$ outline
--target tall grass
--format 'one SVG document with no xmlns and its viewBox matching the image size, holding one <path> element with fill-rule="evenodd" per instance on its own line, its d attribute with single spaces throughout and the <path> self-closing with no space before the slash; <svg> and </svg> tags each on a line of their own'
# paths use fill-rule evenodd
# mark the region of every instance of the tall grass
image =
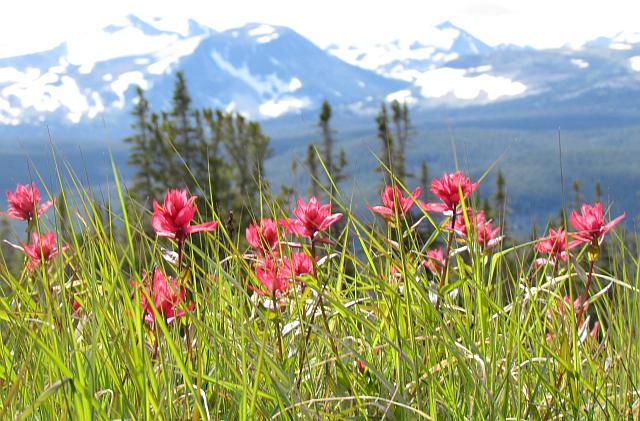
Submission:
<svg viewBox="0 0 640 421">
<path fill-rule="evenodd" d="M 149 213 L 130 199 L 114 168 L 115 195 L 101 202 L 71 173 L 55 187 L 64 197 L 56 211 L 41 216 L 34 230 L 55 230 L 60 249 L 66 242 L 70 247 L 47 264 L 30 271 L 24 265 L 14 269 L 3 256 L 0 273 L 4 286 L 0 302 L 0 419 L 360 419 L 615 419 L 640 416 L 639 264 L 637 235 L 613 231 L 607 235 L 608 257 L 596 261 L 588 312 L 592 324 L 597 318 L 601 328 L 593 337 L 578 329 L 579 320 L 563 297 L 577 298 L 583 291 L 588 273 L 587 248 L 573 250 L 567 264 L 534 268 L 533 241 L 514 245 L 505 241 L 489 251 L 472 243 L 452 254 L 446 283 L 423 265 L 428 249 L 448 242 L 450 219 L 418 211 L 420 232 L 409 217 L 391 225 L 380 219 L 374 224 L 357 219 L 338 195 L 332 199 L 333 211 L 345 213 L 339 230 L 331 230 L 330 242 L 313 244 L 318 260 L 315 275 L 302 278 L 307 288 L 292 289 L 278 311 L 250 287 L 261 288 L 253 270 L 256 256 L 243 240 L 244 227 L 229 227 L 222 221 L 215 232 L 194 234 L 185 244 L 185 271 L 180 271 L 163 257 L 162 248 L 176 250 L 173 242 L 148 234 Z M 169 325 L 159 316 L 153 329 L 144 320 L 139 303 L 145 291 L 131 287 L 158 266 L 184 286 L 194 308 Z M 262 216 L 280 218 L 292 215 L 266 194 L 260 200 Z M 201 221 L 217 215 L 210 203 Z M 283 256 L 295 249 L 283 243 Z M 455 240 L 452 250 L 462 247 Z"/>
</svg>

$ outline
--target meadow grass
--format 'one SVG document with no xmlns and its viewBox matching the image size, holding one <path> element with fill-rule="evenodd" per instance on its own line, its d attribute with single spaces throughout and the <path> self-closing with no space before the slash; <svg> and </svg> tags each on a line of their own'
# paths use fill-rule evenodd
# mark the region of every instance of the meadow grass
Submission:
<svg viewBox="0 0 640 421">
<path fill-rule="evenodd" d="M 0 267 L 3 290 L 0 299 L 0 419 L 384 419 L 615 419 L 640 417 L 639 305 L 640 272 L 637 235 L 612 229 L 605 239 L 606 251 L 597 258 L 589 293 L 588 324 L 562 299 L 567 294 L 572 302 L 583 293 L 589 270 L 589 245 L 571 250 L 568 262 L 535 268 L 534 242 L 513 243 L 505 240 L 488 251 L 475 242 L 453 241 L 447 279 L 424 266 L 428 249 L 448 243 L 450 218 L 414 210 L 414 216 L 389 224 L 380 218 L 373 224 L 358 219 L 350 212 L 351 202 L 335 193 L 332 211 L 344 213 L 340 224 L 322 235 L 330 241 L 310 244 L 289 235 L 279 248 L 283 256 L 301 250 L 318 257 L 314 274 L 300 278 L 306 287 L 290 288 L 277 309 L 250 287 L 261 288 L 253 268 L 260 257 L 244 242 L 244 227 L 232 227 L 221 220 L 215 231 L 194 234 L 185 242 L 183 271 L 163 257 L 163 249 L 176 250 L 175 242 L 155 236 L 149 227 L 150 212 L 130 199 L 114 167 L 115 194 L 101 201 L 72 173 L 58 178 L 59 204 L 32 224 L 31 231 L 55 231 L 60 255 L 30 271 L 21 262 L 16 269 L 4 255 Z M 150 293 L 132 286 L 157 267 L 177 279 L 193 306 L 173 322 L 167 324 L 156 307 L 154 327 L 144 321 L 140 301 Z M 255 206 L 261 217 L 276 218 L 293 216 L 266 193 Z M 196 220 L 218 219 L 217 210 L 209 202 Z M 472 199 L 463 204 L 466 223 L 474 205 Z M 593 336 L 589 334 L 596 319 L 601 327 Z"/>
</svg>

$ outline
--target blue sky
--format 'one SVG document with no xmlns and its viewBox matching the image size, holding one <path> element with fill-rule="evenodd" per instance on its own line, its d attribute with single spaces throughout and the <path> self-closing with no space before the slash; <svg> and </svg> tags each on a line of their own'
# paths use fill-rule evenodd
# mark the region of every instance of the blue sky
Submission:
<svg viewBox="0 0 640 421">
<path fill-rule="evenodd" d="M 426 1 L 408 0 L 381 1 L 375 0 L 324 0 L 320 1 L 284 0 L 167 1 L 131 0 L 93 1 L 68 0 L 42 1 L 25 0 L 12 2 L 4 7 L 0 19 L 0 57 L 50 48 L 66 39 L 80 37 L 84 32 L 104 26 L 129 13 L 145 18 L 162 17 L 169 28 L 182 28 L 186 19 L 193 18 L 218 30 L 241 25 L 247 22 L 261 22 L 289 26 L 323 47 L 330 43 L 363 45 L 397 39 L 419 39 L 424 25 L 449 20 L 462 27 L 489 44 L 510 43 L 540 47 L 557 47 L 568 43 L 576 45 L 600 35 L 613 35 L 620 31 L 640 31 L 640 1 L 636 0 L 525 0 L 472 0 Z"/>
</svg>

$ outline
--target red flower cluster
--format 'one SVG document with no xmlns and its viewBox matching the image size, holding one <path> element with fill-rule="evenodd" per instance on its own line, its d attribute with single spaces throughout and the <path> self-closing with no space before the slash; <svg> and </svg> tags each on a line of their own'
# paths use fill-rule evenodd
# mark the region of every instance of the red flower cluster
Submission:
<svg viewBox="0 0 640 421">
<path fill-rule="evenodd" d="M 422 262 L 428 270 L 429 269 L 432 273 L 437 275 L 441 274 L 444 266 L 445 262 L 444 254 L 442 248 L 435 249 L 431 249 L 427 251 L 427 259 Z"/>
<path fill-rule="evenodd" d="M 602 211 L 602 206 L 600 202 L 596 202 L 593 206 L 586 204 L 582 204 L 579 215 L 575 210 L 571 212 L 570 221 L 571 225 L 578 231 L 568 234 L 575 239 L 569 242 L 567 241 L 567 233 L 561 227 L 557 231 L 550 228 L 548 236 L 540 238 L 534 247 L 539 252 L 550 256 L 548 259 L 544 258 L 536 259 L 535 265 L 540 266 L 546 264 L 554 264 L 560 259 L 567 262 L 567 252 L 572 248 L 584 243 L 589 243 L 598 245 L 602 243 L 607 232 L 627 215 L 624 213 L 608 223 L 605 223 Z"/>
<path fill-rule="evenodd" d="M 567 243 L 567 234 L 565 230 L 560 227 L 557 231 L 551 228 L 549 230 L 549 235 L 538 240 L 534 247 L 539 252 L 542 254 L 549 255 L 548 259 L 544 258 L 536 259 L 535 265 L 554 264 L 560 260 L 567 261 L 567 251 L 575 246 L 577 244 Z"/>
<path fill-rule="evenodd" d="M 297 207 L 293 212 L 296 218 L 281 222 L 287 231 L 299 236 L 309 238 L 313 240 L 317 234 L 327 229 L 332 225 L 341 219 L 343 215 L 341 213 L 331 214 L 331 204 L 320 205 L 317 198 L 313 195 L 307 204 L 299 197 L 297 203 Z"/>
<path fill-rule="evenodd" d="M 197 210 L 194 202 L 197 198 L 197 196 L 188 197 L 186 190 L 173 189 L 167 192 L 161 207 L 155 199 L 153 203 L 154 211 L 152 217 L 152 226 L 158 235 L 164 237 L 173 238 L 180 242 L 184 241 L 190 234 L 205 231 L 213 231 L 219 222 L 213 221 L 193 226 L 192 227 L 191 222 Z"/>
<path fill-rule="evenodd" d="M 605 235 L 611 228 L 622 220 L 627 215 L 624 213 L 605 225 L 602 210 L 602 206 L 600 202 L 596 202 L 594 206 L 587 204 L 582 204 L 579 215 L 575 210 L 571 212 L 570 222 L 577 232 L 571 234 L 576 240 L 573 244 L 588 243 L 601 243 Z"/>
<path fill-rule="evenodd" d="M 185 292 L 184 288 L 178 286 L 176 279 L 170 276 L 168 277 L 157 267 L 153 273 L 153 277 L 150 282 L 147 278 L 147 273 L 144 274 L 142 284 L 143 291 L 140 292 L 140 306 L 143 312 L 143 319 L 153 327 L 155 323 L 154 307 L 167 324 L 169 324 L 186 313 L 185 309 L 190 310 L 195 306 L 195 302 L 185 307 Z M 133 281 L 129 281 L 133 287 L 138 287 Z M 151 298 L 150 302 L 147 297 Z"/>
<path fill-rule="evenodd" d="M 272 219 L 265 218 L 260 220 L 260 224 L 252 223 L 246 228 L 245 234 L 247 242 L 259 252 L 262 256 L 279 253 L 279 241 L 278 224 Z"/>
<path fill-rule="evenodd" d="M 287 232 L 316 241 L 319 234 L 327 229 L 342 217 L 342 213 L 330 214 L 331 204 L 320 205 L 316 197 L 311 197 L 307 205 L 300 197 L 297 202 L 297 207 L 293 212 L 296 218 L 285 220 L 261 219 L 259 224 L 253 222 L 246 228 L 245 235 L 248 243 L 257 251 L 258 261 L 255 266 L 256 277 L 264 289 L 253 289 L 259 294 L 274 297 L 279 297 L 287 291 L 292 282 L 305 275 L 314 273 L 314 263 L 312 258 L 304 252 L 295 252 L 288 256 L 281 256 L 280 234 L 278 230 L 280 224 Z"/>
<path fill-rule="evenodd" d="M 310 256 L 303 252 L 295 252 L 289 257 L 265 257 L 259 260 L 255 268 L 255 273 L 257 278 L 260 283 L 266 290 L 254 289 L 258 294 L 272 297 L 281 295 L 287 291 L 291 283 L 303 276 L 314 273 L 314 269 L 313 262 Z"/>
<path fill-rule="evenodd" d="M 452 215 L 462 200 L 467 198 L 478 186 L 478 182 L 472 183 L 461 171 L 453 173 L 443 174 L 440 179 L 432 179 L 431 192 L 440 198 L 441 203 L 428 203 L 420 202 L 421 208 L 427 211 L 439 212 Z"/>
<path fill-rule="evenodd" d="M 483 210 L 469 214 L 469 226 L 467 227 L 464 218 L 457 218 L 454 228 L 454 231 L 465 239 L 468 235 L 476 240 L 483 250 L 491 249 L 502 240 L 502 236 L 498 236 L 500 229 L 500 227 L 493 228 L 491 220 L 485 220 L 485 215 Z"/>
<path fill-rule="evenodd" d="M 32 243 L 30 244 L 23 243 L 22 246 L 29 259 L 27 266 L 28 270 L 33 270 L 38 264 L 48 262 L 59 254 L 56 244 L 55 236 L 53 232 L 49 232 L 43 235 L 39 235 L 36 231 L 32 235 Z M 63 249 L 64 250 L 69 246 L 64 246 Z"/>
<path fill-rule="evenodd" d="M 3 212 L 1 213 L 11 218 L 30 221 L 37 215 L 42 215 L 54 203 L 50 200 L 39 206 L 38 205 L 41 199 L 39 191 L 36 187 L 34 182 L 30 185 L 25 185 L 17 184 L 16 191 L 13 193 L 7 190 L 7 198 L 9 206 L 7 212 Z"/>
<path fill-rule="evenodd" d="M 409 196 L 405 198 L 396 184 L 392 187 L 387 185 L 381 193 L 383 206 L 373 206 L 367 205 L 370 210 L 381 215 L 386 220 L 390 222 L 394 221 L 398 216 L 406 214 L 410 210 L 421 191 L 419 187 L 415 188 L 413 192 Z"/>
</svg>

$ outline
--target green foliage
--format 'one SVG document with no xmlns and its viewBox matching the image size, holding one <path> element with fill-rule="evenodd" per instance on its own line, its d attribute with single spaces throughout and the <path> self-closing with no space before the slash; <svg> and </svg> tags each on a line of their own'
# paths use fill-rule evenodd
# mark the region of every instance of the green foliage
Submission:
<svg viewBox="0 0 640 421">
<path fill-rule="evenodd" d="M 579 296 L 586 280 L 586 252 L 575 249 L 567 266 L 534 268 L 531 243 L 482 251 L 473 241 L 452 257 L 449 281 L 438 291 L 439 273 L 428 270 L 424 264 L 426 251 L 447 238 L 447 219 L 422 220 L 436 230 L 430 238 L 420 238 L 409 220 L 391 226 L 382 221 L 367 226 L 347 211 L 345 203 L 333 202 L 345 215 L 344 228 L 313 248 L 318 257 L 317 276 L 305 276 L 305 293 L 295 289 L 287 298 L 287 305 L 274 312 L 249 286 L 260 287 L 253 271 L 254 259 L 222 220 L 215 233 L 202 233 L 188 241 L 185 259 L 188 270 L 180 273 L 162 257 L 160 247 L 174 248 L 169 241 L 143 236 L 146 222 L 137 219 L 116 180 L 122 210 L 109 203 L 98 203 L 74 176 L 74 184 L 60 186 L 67 200 L 59 204 L 65 215 L 79 215 L 80 224 L 67 224 L 69 248 L 45 267 L 32 271 L 9 271 L 5 263 L 0 263 L 0 276 L 6 287 L 0 298 L 0 416 L 76 419 L 286 419 L 290 418 L 429 419 L 573 418 L 614 419 L 638 414 L 637 386 L 640 382 L 638 294 L 640 279 L 637 236 L 612 230 L 606 238 L 612 252 L 596 265 L 588 312 L 590 323 L 582 329 L 562 296 Z M 154 330 L 141 319 L 140 290 L 129 286 L 157 266 L 180 280 L 195 307 L 170 325 L 160 321 Z M 288 213 L 266 195 L 260 201 L 274 205 L 264 213 L 275 218 Z M 50 214 L 39 222 L 41 230 L 57 229 L 58 219 Z M 597 319 L 601 330 L 588 335 Z M 122 226 L 127 235 L 119 236 L 117 226 Z M 292 252 L 283 244 L 283 254 Z"/>
<path fill-rule="evenodd" d="M 381 162 L 375 171 L 381 172 L 384 176 L 383 187 L 392 183 L 390 174 L 395 174 L 394 168 L 395 170 L 396 148 L 394 139 L 389 126 L 389 120 L 386 103 L 382 102 L 380 108 L 380 110 L 375 119 L 377 126 L 377 136 L 381 143 L 380 158 Z"/>
<path fill-rule="evenodd" d="M 262 131 L 259 123 L 247 120 L 240 114 L 208 109 L 192 109 L 191 100 L 184 75 L 178 71 L 173 96 L 173 109 L 169 112 L 151 112 L 142 90 L 138 87 L 136 105 L 133 109 L 135 134 L 124 140 L 132 145 L 128 162 L 137 168 L 130 190 L 138 201 L 144 202 L 148 208 L 153 198 L 159 199 L 168 188 L 186 188 L 192 193 L 203 197 L 221 212 L 240 215 L 239 224 L 247 221 L 260 189 L 266 187 L 264 165 L 266 159 L 270 156 L 269 139 Z"/>
<path fill-rule="evenodd" d="M 345 169 L 348 162 L 346 153 L 343 148 L 340 149 L 337 156 L 334 154 L 335 142 L 335 133 L 330 124 L 332 112 L 329 102 L 325 100 L 322 104 L 317 125 L 320 130 L 321 138 L 321 154 L 316 150 L 317 146 L 315 143 L 310 143 L 308 147 L 305 162 L 309 171 L 310 189 L 312 196 L 320 197 L 320 186 L 326 192 L 329 200 L 332 199 L 334 192 L 334 186 L 345 179 Z M 322 166 L 324 176 L 320 178 L 320 166 Z M 324 178 L 325 182 L 321 182 Z"/>
</svg>

